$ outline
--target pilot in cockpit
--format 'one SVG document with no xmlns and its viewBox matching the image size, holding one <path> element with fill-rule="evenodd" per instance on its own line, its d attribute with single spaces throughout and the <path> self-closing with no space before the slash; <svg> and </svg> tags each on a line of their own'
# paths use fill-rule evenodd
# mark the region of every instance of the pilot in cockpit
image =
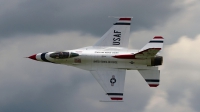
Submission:
<svg viewBox="0 0 200 112">
<path fill-rule="evenodd" d="M 76 53 L 62 52 L 56 52 L 51 54 L 50 55 L 51 58 L 62 59 L 70 58 L 75 57 L 80 55 Z"/>
</svg>

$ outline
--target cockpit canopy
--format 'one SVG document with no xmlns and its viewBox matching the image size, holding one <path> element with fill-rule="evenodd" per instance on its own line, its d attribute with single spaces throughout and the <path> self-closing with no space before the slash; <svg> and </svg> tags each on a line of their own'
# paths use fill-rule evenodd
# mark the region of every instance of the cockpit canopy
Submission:
<svg viewBox="0 0 200 112">
<path fill-rule="evenodd" d="M 51 58 L 60 59 L 72 58 L 73 57 L 79 56 L 79 54 L 70 52 L 57 52 L 50 54 L 50 56 Z"/>
</svg>

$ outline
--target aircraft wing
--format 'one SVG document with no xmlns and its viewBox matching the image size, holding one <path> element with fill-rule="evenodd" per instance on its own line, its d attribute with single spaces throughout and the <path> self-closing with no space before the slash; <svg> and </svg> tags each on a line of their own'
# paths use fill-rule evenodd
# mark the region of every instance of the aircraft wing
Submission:
<svg viewBox="0 0 200 112">
<path fill-rule="evenodd" d="M 128 48 L 129 42 L 130 24 L 131 26 L 131 19 L 130 17 L 128 18 L 119 18 L 119 20 L 115 23 L 114 24 L 100 39 L 94 46 L 104 46 L 119 47 L 123 47 Z"/>
<path fill-rule="evenodd" d="M 148 84 L 150 87 L 157 87 L 159 85 L 160 79 L 160 70 L 148 70 L 144 69 L 146 70 L 138 70 L 142 76 Z"/>
<path fill-rule="evenodd" d="M 102 70 L 90 71 L 91 73 L 101 86 L 109 97 L 111 98 L 111 101 L 123 101 L 123 96 L 124 86 L 126 70 L 116 69 L 100 69 Z"/>
</svg>

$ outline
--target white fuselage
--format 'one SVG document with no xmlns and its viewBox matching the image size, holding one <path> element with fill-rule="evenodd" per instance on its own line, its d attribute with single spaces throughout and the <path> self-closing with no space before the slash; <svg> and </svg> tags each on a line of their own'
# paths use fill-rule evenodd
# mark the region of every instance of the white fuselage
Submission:
<svg viewBox="0 0 200 112">
<path fill-rule="evenodd" d="M 80 55 L 79 56 L 70 58 L 60 59 L 51 58 L 49 55 L 55 52 L 49 52 L 45 54 L 45 58 L 50 62 L 57 64 L 62 64 L 76 67 L 82 69 L 91 71 L 96 70 L 100 68 L 109 68 L 124 69 L 128 70 L 149 69 L 155 69 L 151 66 L 147 66 L 147 64 L 149 60 L 127 59 L 119 59 L 112 56 L 128 54 L 134 54 L 138 52 L 138 50 L 134 50 L 118 47 L 96 47 L 90 46 L 92 47 L 88 47 L 72 50 L 63 51 L 65 52 L 76 53 Z M 40 53 L 36 55 L 37 59 L 37 60 L 42 61 L 41 56 L 42 53 Z"/>
</svg>

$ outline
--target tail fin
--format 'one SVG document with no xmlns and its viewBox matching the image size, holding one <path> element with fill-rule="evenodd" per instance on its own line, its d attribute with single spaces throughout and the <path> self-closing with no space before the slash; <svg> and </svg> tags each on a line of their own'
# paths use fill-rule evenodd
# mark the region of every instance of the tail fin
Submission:
<svg viewBox="0 0 200 112">
<path fill-rule="evenodd" d="M 148 41 L 150 42 L 146 44 L 140 51 L 146 50 L 147 49 L 154 48 L 159 49 L 157 48 L 162 49 L 164 41 L 164 38 L 161 36 L 155 36 L 152 40 Z"/>
<path fill-rule="evenodd" d="M 152 40 L 148 41 L 150 42 L 148 43 L 138 52 L 133 55 L 118 55 L 112 57 L 123 59 L 149 59 L 153 57 L 161 50 L 163 46 L 164 38 L 160 36 L 155 36 Z"/>
</svg>

